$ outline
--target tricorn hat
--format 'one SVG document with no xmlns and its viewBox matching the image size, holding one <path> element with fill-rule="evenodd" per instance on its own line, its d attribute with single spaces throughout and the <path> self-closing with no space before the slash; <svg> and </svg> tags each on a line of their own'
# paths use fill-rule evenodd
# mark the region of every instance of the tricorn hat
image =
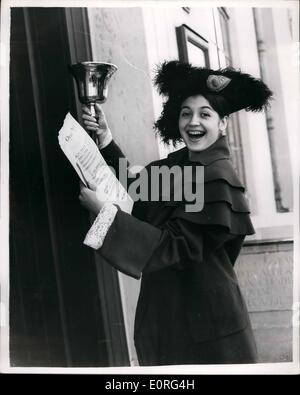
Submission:
<svg viewBox="0 0 300 395">
<path fill-rule="evenodd" d="M 188 63 L 185 63 L 175 60 L 164 62 L 159 66 L 155 74 L 154 83 L 157 87 L 160 94 L 167 97 L 161 117 L 155 124 L 165 142 L 179 140 L 180 136 L 176 137 L 171 135 L 166 129 L 169 122 L 165 119 L 170 116 L 175 110 L 187 97 L 199 94 L 201 94 L 209 100 L 216 111 L 222 116 L 230 114 L 243 109 L 256 112 L 261 111 L 268 105 L 272 95 L 271 91 L 264 82 L 248 74 L 243 73 L 230 67 L 224 69 L 214 70 L 206 68 L 196 67 Z"/>
<path fill-rule="evenodd" d="M 244 109 L 248 111 L 261 111 L 268 103 L 272 93 L 265 83 L 259 79 L 255 78 L 248 74 L 243 73 L 230 67 L 218 70 L 213 70 L 206 68 L 195 67 L 190 64 L 181 62 L 175 61 L 164 62 L 157 71 L 154 82 L 158 87 L 160 93 L 169 97 L 174 96 L 185 98 L 195 93 L 222 96 L 227 104 L 226 113 L 229 114 Z"/>
</svg>

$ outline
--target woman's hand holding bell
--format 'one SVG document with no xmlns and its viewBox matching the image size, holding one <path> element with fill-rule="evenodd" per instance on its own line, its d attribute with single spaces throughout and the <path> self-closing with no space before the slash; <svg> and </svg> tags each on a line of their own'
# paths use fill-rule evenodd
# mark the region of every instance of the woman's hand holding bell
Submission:
<svg viewBox="0 0 300 395">
<path fill-rule="evenodd" d="M 97 102 L 95 105 L 95 109 L 98 116 L 98 120 L 90 114 L 92 113 L 86 105 L 82 106 L 82 110 L 83 114 L 82 117 L 84 125 L 87 131 L 96 133 L 97 134 L 99 150 L 105 148 L 112 140 L 112 135 L 110 130 L 104 113 L 100 105 Z"/>
</svg>

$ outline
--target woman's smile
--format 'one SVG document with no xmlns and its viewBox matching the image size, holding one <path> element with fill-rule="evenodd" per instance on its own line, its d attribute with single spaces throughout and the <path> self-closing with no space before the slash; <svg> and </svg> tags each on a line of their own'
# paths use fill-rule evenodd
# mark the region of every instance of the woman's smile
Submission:
<svg viewBox="0 0 300 395">
<path fill-rule="evenodd" d="M 201 130 L 187 129 L 186 132 L 191 142 L 195 142 L 199 141 L 206 135 L 206 131 Z"/>
</svg>

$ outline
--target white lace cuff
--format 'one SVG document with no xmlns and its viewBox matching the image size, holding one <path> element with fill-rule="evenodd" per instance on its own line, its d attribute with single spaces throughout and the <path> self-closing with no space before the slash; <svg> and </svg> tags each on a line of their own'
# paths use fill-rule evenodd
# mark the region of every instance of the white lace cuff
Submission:
<svg viewBox="0 0 300 395">
<path fill-rule="evenodd" d="M 118 210 L 116 206 L 110 203 L 106 203 L 102 208 L 99 213 L 90 229 L 87 234 L 85 238 L 83 243 L 88 246 L 96 250 L 100 248 L 102 245 L 109 229 L 114 220 L 116 214 Z"/>
</svg>

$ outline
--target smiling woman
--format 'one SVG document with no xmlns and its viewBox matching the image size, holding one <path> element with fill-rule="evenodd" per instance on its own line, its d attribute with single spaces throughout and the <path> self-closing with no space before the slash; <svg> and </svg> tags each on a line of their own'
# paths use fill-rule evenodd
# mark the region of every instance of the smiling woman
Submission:
<svg viewBox="0 0 300 395">
<path fill-rule="evenodd" d="M 196 176 L 182 182 L 194 187 L 200 182 L 204 187 L 204 205 L 198 210 L 191 211 L 186 210 L 185 200 L 177 201 L 171 195 L 169 201 L 146 201 L 141 199 L 136 201 L 131 216 L 111 204 L 100 201 L 93 205 L 95 192 L 82 190 L 81 203 L 98 216 L 83 242 L 93 248 L 110 264 L 122 272 L 136 278 L 142 277 L 141 288 L 135 318 L 135 344 L 140 365 L 254 363 L 257 359 L 255 343 L 247 310 L 233 267 L 241 249 L 245 236 L 254 233 L 244 192 L 244 188 L 234 170 L 225 131 L 229 114 L 244 108 L 259 111 L 268 103 L 271 92 L 263 82 L 234 70 L 216 70 L 203 69 L 175 61 L 163 63 L 158 70 L 155 81 L 160 93 L 167 96 L 161 116 L 155 124 L 158 131 L 165 142 L 185 141 L 186 147 L 169 155 L 168 158 L 150 163 L 144 170 L 149 174 L 154 167 L 204 168 L 204 181 Z M 118 165 L 118 160 L 124 156 L 113 140 L 99 148 L 108 163 Z M 87 130 L 95 130 L 104 142 L 109 127 L 99 124 L 85 109 L 84 122 Z M 150 188 L 156 188 L 156 180 L 150 177 Z"/>
</svg>

